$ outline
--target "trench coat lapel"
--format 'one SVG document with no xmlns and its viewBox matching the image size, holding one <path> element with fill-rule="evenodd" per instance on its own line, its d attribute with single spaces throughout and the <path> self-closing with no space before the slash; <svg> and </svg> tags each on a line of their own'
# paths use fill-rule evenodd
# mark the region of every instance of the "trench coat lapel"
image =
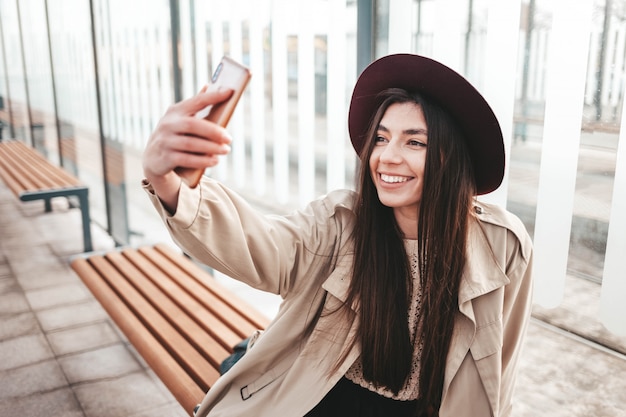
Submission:
<svg viewBox="0 0 626 417">
<path fill-rule="evenodd" d="M 466 263 L 459 290 L 459 316 L 456 321 L 453 333 L 450 351 L 446 366 L 442 399 L 446 397 L 447 391 L 453 379 L 470 349 L 476 334 L 476 320 L 472 301 L 511 282 L 497 261 L 490 244 L 480 223 L 478 221 L 471 223 L 467 250 Z M 478 371 L 493 411 L 498 409 L 499 384 L 491 375 L 487 375 L 488 370 L 477 365 Z"/>
</svg>

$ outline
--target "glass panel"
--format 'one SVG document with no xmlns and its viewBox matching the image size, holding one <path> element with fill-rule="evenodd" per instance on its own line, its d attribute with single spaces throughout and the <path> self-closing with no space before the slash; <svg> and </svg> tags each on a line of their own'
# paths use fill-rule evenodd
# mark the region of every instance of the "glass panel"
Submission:
<svg viewBox="0 0 626 417">
<path fill-rule="evenodd" d="M 8 88 L 2 103 L 6 112 L 6 118 L 9 123 L 7 136 L 23 141 L 28 144 L 32 144 L 27 101 L 27 88 L 22 55 L 22 40 L 20 33 L 17 2 L 0 2 L 0 17 L 2 20 L 2 26 L 5 58 L 8 84 L 10 88 Z"/>
<path fill-rule="evenodd" d="M 169 2 L 165 0 L 157 1 L 146 0 L 129 2 L 124 0 L 102 0 L 96 2 L 95 17 L 99 30 L 96 35 L 102 117 L 107 195 L 110 202 L 110 214 L 111 232 L 116 241 L 123 244 L 169 240 L 160 220 L 141 187 L 143 176 L 141 157 L 145 144 L 158 120 L 173 100 L 170 36 Z"/>
<path fill-rule="evenodd" d="M 89 2 L 78 0 L 60 0 L 49 3 L 50 33 L 57 91 L 58 115 L 60 127 L 60 148 L 61 160 L 64 167 L 75 174 L 89 186 L 89 192 L 92 222 L 108 230 L 108 218 L 103 176 L 101 143 L 99 132 L 98 109 L 96 97 L 96 88 Z"/>
<path fill-rule="evenodd" d="M 27 0 L 19 2 L 22 22 L 22 32 L 25 48 L 25 58 L 30 102 L 31 107 L 30 112 L 32 120 L 32 132 L 34 146 L 45 155 L 48 159 L 56 164 L 60 163 L 53 85 L 49 51 L 45 0 Z"/>
</svg>

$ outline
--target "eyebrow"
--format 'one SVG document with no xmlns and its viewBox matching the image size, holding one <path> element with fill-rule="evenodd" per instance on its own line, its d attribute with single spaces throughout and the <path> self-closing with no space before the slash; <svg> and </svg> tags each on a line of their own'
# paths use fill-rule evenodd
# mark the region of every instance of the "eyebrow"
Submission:
<svg viewBox="0 0 626 417">
<path fill-rule="evenodd" d="M 418 128 L 414 129 L 407 129 L 402 131 L 403 135 L 423 135 L 428 136 L 428 133 L 426 129 Z M 388 133 L 391 131 L 383 125 L 379 123 L 378 129 Z"/>
</svg>

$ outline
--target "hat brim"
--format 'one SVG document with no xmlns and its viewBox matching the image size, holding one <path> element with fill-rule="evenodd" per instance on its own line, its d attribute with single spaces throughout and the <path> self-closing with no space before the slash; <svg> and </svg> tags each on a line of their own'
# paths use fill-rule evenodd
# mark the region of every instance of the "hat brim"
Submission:
<svg viewBox="0 0 626 417">
<path fill-rule="evenodd" d="M 427 57 L 411 54 L 395 54 L 378 59 L 368 66 L 361 74 L 356 83 L 349 108 L 348 123 L 349 132 L 354 149 L 359 155 L 366 142 L 366 133 L 372 118 L 382 102 L 379 93 L 389 88 L 400 88 L 410 92 L 420 93 L 447 111 L 456 122 L 466 138 L 473 165 L 477 194 L 486 194 L 493 191 L 499 187 L 503 179 L 505 166 L 505 153 L 502 132 L 494 112 L 480 93 L 462 76 L 448 67 Z"/>
</svg>

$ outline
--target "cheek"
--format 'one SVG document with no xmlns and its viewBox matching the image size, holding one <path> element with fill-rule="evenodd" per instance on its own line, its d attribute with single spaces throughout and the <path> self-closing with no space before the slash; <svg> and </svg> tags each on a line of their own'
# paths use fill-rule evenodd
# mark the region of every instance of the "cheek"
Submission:
<svg viewBox="0 0 626 417">
<path fill-rule="evenodd" d="M 376 176 L 375 172 L 377 168 L 379 159 L 375 151 L 375 149 L 371 154 L 369 160 L 369 165 L 370 173 L 373 179 Z"/>
</svg>

